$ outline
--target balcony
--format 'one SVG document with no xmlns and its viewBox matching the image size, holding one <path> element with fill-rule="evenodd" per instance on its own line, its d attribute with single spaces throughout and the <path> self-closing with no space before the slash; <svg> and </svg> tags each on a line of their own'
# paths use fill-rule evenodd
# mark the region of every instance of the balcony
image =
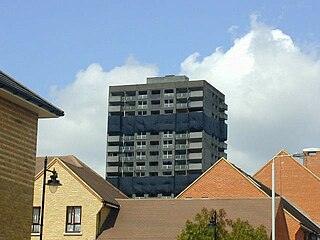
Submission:
<svg viewBox="0 0 320 240">
<path fill-rule="evenodd" d="M 135 110 L 135 106 L 133 105 L 127 105 L 123 108 L 127 111 L 131 111 Z"/>
<path fill-rule="evenodd" d="M 146 105 L 138 105 L 137 108 L 140 109 L 147 109 L 149 107 Z"/>
<path fill-rule="evenodd" d="M 124 172 L 133 172 L 134 168 L 132 167 L 121 167 L 120 170 Z"/>
<path fill-rule="evenodd" d="M 134 136 L 123 136 L 123 138 L 122 136 L 123 140 L 128 141 L 134 141 Z"/>
<path fill-rule="evenodd" d="M 188 104 L 186 103 L 177 103 L 176 106 L 177 109 L 187 108 L 188 106 Z"/>
<path fill-rule="evenodd" d="M 220 112 L 219 115 L 219 120 L 227 120 L 228 118 L 227 114 L 223 112 Z"/>
<path fill-rule="evenodd" d="M 130 162 L 134 160 L 134 157 L 132 156 L 123 156 L 125 157 L 120 157 L 121 162 L 122 161 L 125 161 Z"/>
<path fill-rule="evenodd" d="M 220 142 L 219 144 L 219 148 L 223 150 L 227 149 L 227 144 L 223 142 Z"/>
<path fill-rule="evenodd" d="M 178 98 L 186 98 L 190 95 L 187 93 L 177 93 L 176 96 Z"/>
<path fill-rule="evenodd" d="M 192 163 L 194 164 L 189 164 L 188 167 L 189 170 L 201 170 L 202 168 L 202 164 L 200 163 Z"/>
<path fill-rule="evenodd" d="M 188 138 L 188 134 L 187 133 L 184 133 L 180 134 L 176 134 L 175 137 L 177 139 L 184 139 Z"/>
<path fill-rule="evenodd" d="M 171 108 L 175 105 L 172 103 L 165 103 L 164 106 L 166 108 Z"/>
<path fill-rule="evenodd" d="M 176 144 L 175 147 L 175 149 L 187 149 L 188 148 L 188 144 Z"/>
<path fill-rule="evenodd" d="M 108 172 L 106 173 L 119 172 L 119 167 L 117 166 L 108 166 L 106 170 Z"/>
<path fill-rule="evenodd" d="M 201 90 L 197 90 L 199 91 L 191 91 L 189 96 L 192 98 L 193 97 L 203 97 L 203 91 Z"/>
<path fill-rule="evenodd" d="M 169 98 L 174 97 L 174 93 L 164 93 L 164 98 Z"/>
<path fill-rule="evenodd" d="M 118 162 L 119 161 L 119 157 L 117 156 L 108 156 L 107 158 L 107 162 Z"/>
<path fill-rule="evenodd" d="M 176 155 L 175 158 L 177 160 L 186 160 L 187 159 L 187 155 L 185 154 L 179 154 L 181 155 Z"/>
<path fill-rule="evenodd" d="M 146 156 L 144 155 L 137 155 L 136 158 L 136 160 L 145 160 L 146 158 Z"/>
<path fill-rule="evenodd" d="M 108 145 L 107 152 L 119 152 L 119 146 L 109 146 Z"/>
<path fill-rule="evenodd" d="M 146 149 L 146 145 L 137 145 L 136 147 L 137 151 L 139 148 L 139 150 L 144 149 Z"/>
<path fill-rule="evenodd" d="M 146 170 L 146 166 L 136 166 L 135 169 L 138 170 L 142 170 L 142 171 Z"/>
<path fill-rule="evenodd" d="M 108 109 L 109 112 L 120 112 L 121 110 L 121 106 L 109 106 Z"/>
<path fill-rule="evenodd" d="M 173 138 L 173 134 L 172 133 L 170 134 L 163 134 L 163 138 Z"/>
<path fill-rule="evenodd" d="M 229 110 L 228 109 L 228 105 L 225 103 L 223 102 L 219 104 L 219 109 L 223 111 Z"/>
<path fill-rule="evenodd" d="M 202 159 L 202 153 L 189 153 L 189 154 L 188 158 L 191 159 Z"/>
<path fill-rule="evenodd" d="M 124 99 L 124 101 L 130 101 L 135 100 L 136 97 L 134 96 L 126 96 L 122 99 Z"/>
<path fill-rule="evenodd" d="M 162 168 L 163 169 L 165 170 L 172 169 L 172 165 L 163 165 Z"/>
<path fill-rule="evenodd" d="M 167 155 L 163 155 L 163 159 L 172 159 L 173 157 L 173 155 L 171 154 Z"/>
<path fill-rule="evenodd" d="M 188 170 L 188 165 L 175 165 L 175 170 Z"/>
<path fill-rule="evenodd" d="M 190 132 L 189 134 L 189 138 L 192 139 L 198 138 L 202 138 L 202 132 Z"/>
<path fill-rule="evenodd" d="M 110 96 L 109 98 L 109 102 L 121 102 L 121 96 Z"/>
<path fill-rule="evenodd" d="M 134 146 L 123 146 L 125 147 L 121 147 L 121 151 L 133 151 L 134 150 Z"/>
<path fill-rule="evenodd" d="M 136 138 L 137 139 L 142 140 L 140 139 L 145 139 L 148 137 L 144 134 L 138 134 Z"/>
<path fill-rule="evenodd" d="M 147 99 L 148 97 L 148 95 L 138 95 L 138 99 Z"/>
<path fill-rule="evenodd" d="M 109 143 L 110 142 L 119 142 L 120 140 L 120 136 L 111 136 L 109 135 L 107 139 Z"/>
<path fill-rule="evenodd" d="M 173 144 L 164 144 L 163 147 L 164 149 L 173 148 Z"/>
<path fill-rule="evenodd" d="M 203 107 L 203 101 L 193 101 L 189 102 L 189 108 L 192 108 Z"/>
<path fill-rule="evenodd" d="M 202 148 L 202 142 L 190 142 L 189 145 L 189 149 L 195 149 Z"/>
</svg>

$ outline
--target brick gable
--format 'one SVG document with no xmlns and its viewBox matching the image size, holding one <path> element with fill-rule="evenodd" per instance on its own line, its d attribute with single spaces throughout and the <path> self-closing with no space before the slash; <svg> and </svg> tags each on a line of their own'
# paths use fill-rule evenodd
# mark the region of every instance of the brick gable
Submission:
<svg viewBox="0 0 320 240">
<path fill-rule="evenodd" d="M 277 194 L 284 196 L 302 210 L 306 213 L 314 220 L 320 224 L 320 205 L 318 204 L 320 197 L 320 179 L 309 170 L 289 155 L 286 151 L 282 150 L 274 157 L 275 165 L 275 178 L 276 182 L 275 185 Z M 271 186 L 271 175 L 272 161 L 270 160 L 265 166 L 254 175 L 254 178 L 270 188 Z"/>
<path fill-rule="evenodd" d="M 210 168 L 194 182 L 179 195 L 178 194 L 177 198 L 229 198 L 262 197 L 267 197 L 267 195 L 262 191 L 240 171 L 230 163 L 226 160 L 222 158 L 214 165 Z"/>
</svg>

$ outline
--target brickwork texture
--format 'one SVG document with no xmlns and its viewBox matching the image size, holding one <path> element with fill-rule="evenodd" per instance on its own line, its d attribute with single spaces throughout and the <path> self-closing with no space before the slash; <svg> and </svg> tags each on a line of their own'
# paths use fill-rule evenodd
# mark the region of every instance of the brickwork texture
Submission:
<svg viewBox="0 0 320 240">
<path fill-rule="evenodd" d="M 1 194 L 0 203 L 0 240 L 18 240 L 30 239 L 32 210 L 33 191 L 34 179 L 34 170 L 36 150 L 37 133 L 38 115 L 19 106 L 5 99 L 0 97 L 0 190 Z"/>
</svg>

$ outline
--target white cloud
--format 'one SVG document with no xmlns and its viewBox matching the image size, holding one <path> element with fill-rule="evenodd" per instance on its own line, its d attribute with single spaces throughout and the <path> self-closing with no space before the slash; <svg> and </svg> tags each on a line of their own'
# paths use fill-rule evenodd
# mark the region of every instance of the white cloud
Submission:
<svg viewBox="0 0 320 240">
<path fill-rule="evenodd" d="M 254 172 L 283 147 L 290 152 L 302 151 L 303 147 L 318 147 L 319 141 L 320 129 L 317 122 L 320 117 L 320 103 L 318 99 L 320 95 L 320 62 L 302 52 L 294 43 L 291 38 L 279 29 L 275 29 L 258 22 L 253 18 L 250 32 L 235 40 L 233 45 L 228 51 L 223 52 L 218 49 L 210 55 L 199 60 L 199 53 L 192 54 L 181 63 L 181 73 L 188 75 L 190 78 L 205 79 L 225 94 L 229 109 L 228 159 L 250 173 Z"/>
<path fill-rule="evenodd" d="M 250 31 L 243 36 L 236 39 L 232 47 L 225 52 L 218 48 L 210 55 L 200 59 L 200 53 L 193 53 L 181 63 L 181 74 L 186 74 L 192 79 L 205 79 L 226 95 L 226 101 L 229 106 L 228 135 L 228 159 L 250 173 L 253 173 L 282 148 L 286 149 L 290 152 L 297 152 L 306 147 L 319 147 L 320 130 L 318 123 L 320 116 L 320 103 L 318 99 L 320 95 L 320 62 L 314 58 L 302 52 L 295 44 L 291 38 L 279 29 L 275 29 L 260 23 L 253 17 Z M 52 88 L 53 102 L 65 111 L 66 116 L 60 119 L 40 120 L 39 133 L 39 155 L 74 154 L 104 176 L 105 164 L 107 97 L 108 85 L 144 83 L 147 76 L 156 76 L 158 72 L 156 66 L 139 64 L 131 56 L 125 65 L 104 72 L 100 64 L 92 64 L 85 70 L 79 72 L 73 83 L 60 89 Z"/>
<path fill-rule="evenodd" d="M 77 75 L 73 83 L 61 89 L 53 86 L 51 93 L 55 104 L 65 111 L 65 117 L 57 119 L 40 120 L 39 126 L 38 155 L 66 155 L 73 154 L 90 166 L 103 176 L 105 175 L 106 128 L 108 87 L 111 85 L 125 84 L 144 83 L 147 76 L 153 76 L 157 75 L 157 67 L 150 65 L 144 65 L 137 62 L 132 57 L 128 57 L 127 63 L 120 67 L 116 67 L 110 71 L 103 71 L 102 67 L 98 64 L 92 64 L 85 70 L 80 71 Z"/>
</svg>

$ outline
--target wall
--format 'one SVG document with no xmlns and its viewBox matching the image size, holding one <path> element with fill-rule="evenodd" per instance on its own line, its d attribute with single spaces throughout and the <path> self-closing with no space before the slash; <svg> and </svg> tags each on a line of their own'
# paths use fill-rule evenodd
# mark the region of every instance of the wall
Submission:
<svg viewBox="0 0 320 240">
<path fill-rule="evenodd" d="M 30 225 L 32 214 L 33 189 L 35 157 L 36 153 L 37 129 L 38 115 L 23 108 L 0 97 L 0 191 L 1 195 L 0 202 L 0 239 L 7 240 L 11 239 L 16 240 L 30 239 L 30 233 L 31 229 Z"/>
<path fill-rule="evenodd" d="M 210 198 L 223 198 L 252 197 L 266 197 L 266 195 L 251 183 L 233 167 L 228 163 L 224 160 L 220 160 L 214 167 L 207 171 L 203 176 L 184 192 L 178 198 L 201 198 L 205 197 Z"/>
<path fill-rule="evenodd" d="M 275 158 L 275 182 L 276 192 L 281 195 L 286 197 L 290 201 L 302 210 L 318 223 L 320 223 L 320 205 L 315 203 L 319 202 L 320 194 L 320 179 L 314 175 L 305 168 L 298 162 L 289 156 L 279 157 Z M 254 178 L 265 185 L 271 188 L 271 161 L 266 166 L 262 168 L 259 172 L 255 174 Z M 280 152 L 279 156 L 287 154 L 286 152 Z"/>
<path fill-rule="evenodd" d="M 54 166 L 58 174 L 58 178 L 62 185 L 58 189 L 56 193 L 51 193 L 47 186 L 46 193 L 45 206 L 43 239 L 50 240 L 57 240 L 66 239 L 70 240 L 81 239 L 88 240 L 95 239 L 97 232 L 97 215 L 103 206 L 102 202 L 95 196 L 80 182 L 73 176 L 72 177 L 73 172 L 70 172 L 63 167 L 62 163 L 58 161 L 51 167 L 51 171 Z M 81 227 L 82 231 L 81 235 L 65 235 L 66 211 L 67 206 L 82 206 Z M 41 176 L 35 183 L 34 206 L 41 206 L 42 187 L 43 177 Z M 39 236 L 33 236 L 32 240 L 38 240 Z M 49 179 L 50 174 L 48 171 L 47 178 Z"/>
</svg>

